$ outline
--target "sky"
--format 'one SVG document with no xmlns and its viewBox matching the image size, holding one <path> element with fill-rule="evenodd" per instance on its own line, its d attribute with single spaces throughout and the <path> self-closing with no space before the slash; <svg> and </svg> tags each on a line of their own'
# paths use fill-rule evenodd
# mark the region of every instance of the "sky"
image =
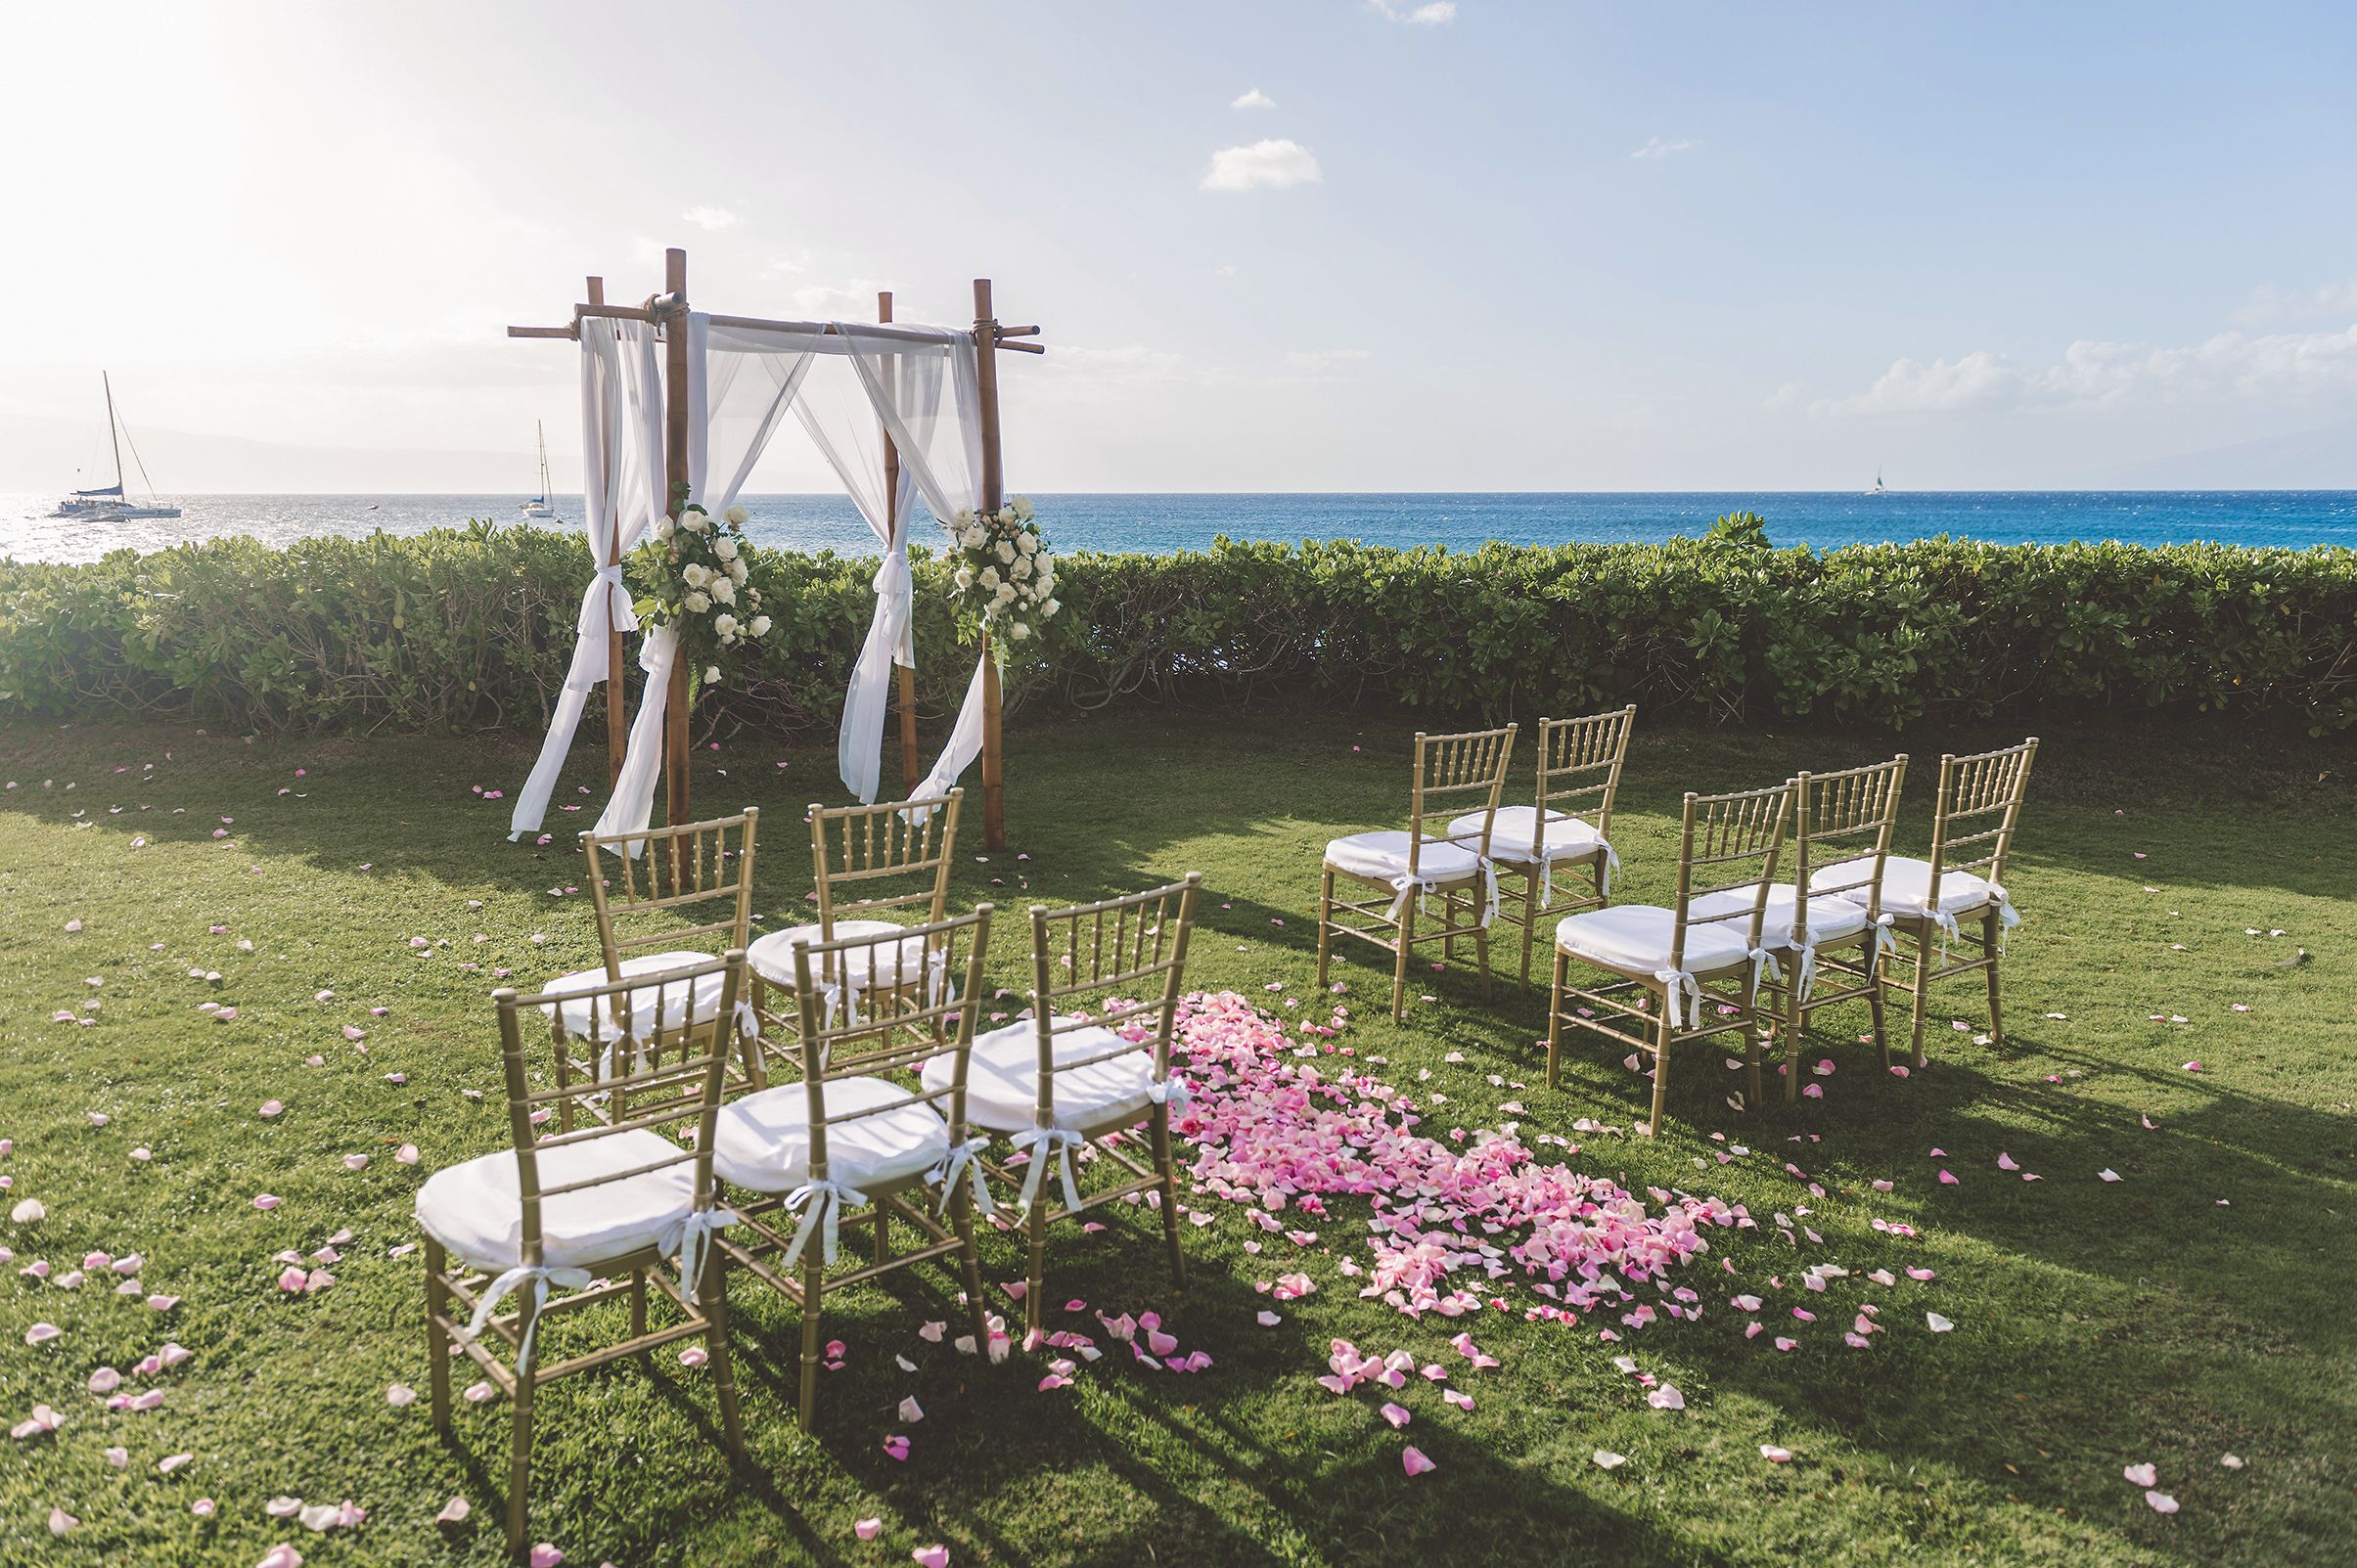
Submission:
<svg viewBox="0 0 2357 1568">
<path fill-rule="evenodd" d="M 160 490 L 525 490 L 535 419 L 546 422 L 560 488 L 577 483 L 578 387 L 570 344 L 506 339 L 506 324 L 562 324 L 591 272 L 631 301 L 659 288 L 663 246 L 685 246 L 696 305 L 743 315 L 865 318 L 887 286 L 904 320 L 971 321 L 970 279 L 994 278 L 1001 320 L 1042 325 L 1048 355 L 1012 361 L 1004 378 L 1010 486 L 1055 491 L 1856 489 L 1881 470 L 1900 489 L 2357 483 L 2357 9 L 2344 4 L 1818 4 L 1320 0 L 696 5 L 176 2 L 17 8 L 0 60 L 0 191 L 15 221 L 0 253 L 0 489 L 62 490 L 102 439 L 106 369 Z M 799 437 L 778 441 L 753 489 L 830 488 Z"/>
</svg>

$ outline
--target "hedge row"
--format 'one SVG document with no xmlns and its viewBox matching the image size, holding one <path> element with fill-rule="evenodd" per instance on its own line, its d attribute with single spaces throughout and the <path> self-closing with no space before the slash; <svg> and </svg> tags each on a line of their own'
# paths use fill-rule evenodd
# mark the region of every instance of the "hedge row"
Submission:
<svg viewBox="0 0 2357 1568">
<path fill-rule="evenodd" d="M 1040 659 L 1012 672 L 1013 701 L 1072 710 L 1130 704 L 1400 703 L 1456 715 L 1579 712 L 1626 700 L 1753 722 L 1808 716 L 1897 729 L 1929 715 L 1972 717 L 2108 707 L 2180 714 L 2233 710 L 2324 733 L 2357 725 L 2357 552 L 2085 544 L 2011 547 L 1942 539 L 1813 553 L 1709 540 L 1478 550 L 1218 544 L 1199 554 L 1062 557 L 1059 616 Z M 566 669 L 588 555 L 577 534 L 481 524 L 413 536 L 309 540 L 282 550 L 233 538 L 71 566 L 0 561 L 0 713 L 65 718 L 123 711 L 171 713 L 248 731 L 416 731 L 539 725 Z M 870 613 L 872 560 L 755 550 L 750 569 L 776 623 L 763 649 L 708 699 L 712 718 L 790 732 L 831 726 Z M 938 561 L 919 560 L 917 632 L 922 706 L 947 711 L 969 673 Z"/>
</svg>

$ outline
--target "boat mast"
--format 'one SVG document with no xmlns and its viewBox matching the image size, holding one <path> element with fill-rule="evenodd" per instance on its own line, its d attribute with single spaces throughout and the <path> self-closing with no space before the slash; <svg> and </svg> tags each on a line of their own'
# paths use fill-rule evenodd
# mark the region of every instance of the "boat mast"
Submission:
<svg viewBox="0 0 2357 1568">
<path fill-rule="evenodd" d="M 123 495 L 123 472 L 120 462 L 120 438 L 113 405 L 112 401 L 111 382 L 108 373 L 102 371 L 102 383 L 105 390 L 109 416 L 110 432 L 116 471 L 116 491 L 118 498 Z"/>
</svg>

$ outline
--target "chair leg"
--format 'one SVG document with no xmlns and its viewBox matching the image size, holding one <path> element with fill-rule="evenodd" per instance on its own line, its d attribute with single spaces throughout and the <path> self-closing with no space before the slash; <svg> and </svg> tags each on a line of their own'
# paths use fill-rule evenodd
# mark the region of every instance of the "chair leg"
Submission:
<svg viewBox="0 0 2357 1568">
<path fill-rule="evenodd" d="M 450 1298 L 444 1279 L 448 1265 L 445 1251 L 440 1243 L 428 1236 L 426 1243 L 428 1324 L 431 1404 L 435 1430 L 446 1438 L 451 1426 L 450 1373 L 451 1350 L 448 1338 L 436 1319 L 448 1317 Z"/>
<path fill-rule="evenodd" d="M 714 1379 L 726 1445 L 733 1456 L 742 1461 L 747 1456 L 741 1411 L 729 1348 L 728 1327 L 729 1317 L 725 1277 L 725 1254 L 716 1246 L 707 1249 L 703 1278 L 696 1297 L 706 1322 L 706 1345 Z"/>
<path fill-rule="evenodd" d="M 1745 1008 L 1744 1028 L 1748 1091 L 1746 1105 L 1755 1110 L 1764 1103 L 1762 1057 L 1765 1032 L 1755 993 Z"/>
<path fill-rule="evenodd" d="M 888 1206 L 879 1201 L 875 1206 L 875 1261 L 879 1268 L 889 1263 Z"/>
<path fill-rule="evenodd" d="M 1786 1069 L 1785 1098 L 1788 1103 L 1795 1102 L 1798 1097 L 1802 1039 L 1806 1030 L 1807 1011 L 1801 1005 L 1797 979 L 1789 977 L 1783 986 Z"/>
<path fill-rule="evenodd" d="M 633 1271 L 630 1299 L 631 1332 L 633 1337 L 644 1336 L 647 1331 L 647 1307 L 648 1287 L 645 1270 Z"/>
<path fill-rule="evenodd" d="M 1476 952 L 1476 960 L 1481 981 L 1482 996 L 1485 1003 L 1493 999 L 1492 977 L 1490 963 L 1488 926 L 1479 921 L 1478 913 L 1486 909 L 1486 902 L 1477 900 L 1468 900 L 1468 907 L 1477 915 L 1473 936 Z"/>
<path fill-rule="evenodd" d="M 1668 997 L 1664 995 L 1657 1024 L 1655 1060 L 1649 1125 L 1646 1130 L 1647 1137 L 1657 1137 L 1662 1122 L 1666 1114 L 1668 1074 L 1671 1044 L 1676 1032 L 1669 1016 Z"/>
<path fill-rule="evenodd" d="M 1551 1091 L 1558 1087 L 1564 1001 L 1564 993 L 1567 980 L 1567 957 L 1558 948 L 1554 954 L 1550 999 L 1546 1065 L 1546 1084 Z"/>
<path fill-rule="evenodd" d="M 1885 1018 L 1885 999 L 1881 967 L 1878 958 L 1870 947 L 1869 963 L 1874 964 L 1872 983 L 1868 986 L 1867 999 L 1870 1009 L 1873 1040 L 1878 1052 L 1881 1065 L 1886 1072 L 1891 1064 Z"/>
<path fill-rule="evenodd" d="M 1444 895 L 1444 918 L 1443 961 L 1452 964 L 1455 961 L 1455 947 L 1456 933 L 1459 926 L 1457 894 L 1453 889 Z"/>
<path fill-rule="evenodd" d="M 1027 1216 L 1028 1247 L 1027 1281 L 1024 1300 L 1026 1330 L 1043 1329 L 1044 1267 L 1049 1203 L 1044 1181 L 1040 1196 L 1033 1204 Z M 1042 1150 L 1033 1149 L 1034 1158 L 1040 1157 Z"/>
<path fill-rule="evenodd" d="M 1999 916 L 1993 910 L 1983 918 L 1983 933 L 1987 997 L 1990 1019 L 1990 1039 L 1993 1047 L 2000 1048 L 2004 1045 L 2000 993 L 1999 952 L 2000 928 Z"/>
<path fill-rule="evenodd" d="M 1168 1106 L 1156 1107 L 1152 1121 L 1152 1137 L 1155 1160 L 1160 1176 L 1160 1207 L 1166 1247 L 1176 1289 L 1185 1290 L 1187 1277 L 1176 1200 L 1176 1186 Z"/>
<path fill-rule="evenodd" d="M 1528 992 L 1534 949 L 1540 880 L 1547 873 L 1543 867 L 1526 871 L 1524 877 L 1524 904 L 1521 948 L 1520 988 Z"/>
<path fill-rule="evenodd" d="M 962 1195 L 953 1202 L 953 1227 L 960 1240 L 959 1257 L 970 1322 L 978 1353 L 987 1358 L 989 1343 L 989 1328 L 975 1235 L 975 1219 L 971 1195 Z"/>
<path fill-rule="evenodd" d="M 801 1335 L 797 1411 L 797 1427 L 806 1434 L 814 1429 L 817 1378 L 820 1363 L 821 1313 L 824 1285 L 824 1266 L 816 1245 L 805 1250 L 802 1268 L 801 1294 Z"/>
<path fill-rule="evenodd" d="M 535 1397 L 535 1377 L 519 1369 L 512 1409 L 511 1458 L 507 1514 L 507 1543 L 510 1553 L 521 1554 L 528 1542 L 528 1496 Z M 523 1298 L 518 1321 L 519 1340 L 530 1335 L 537 1316 L 530 1289 L 518 1293 Z"/>
<path fill-rule="evenodd" d="M 1912 1013 L 1912 1062 L 1915 1070 L 1922 1070 L 1926 1065 L 1924 1043 L 1926 1021 L 1927 995 L 1932 957 L 1932 946 L 1927 932 L 1919 934 L 1916 960 Z"/>
<path fill-rule="evenodd" d="M 1335 873 L 1330 869 L 1323 872 L 1319 914 L 1318 936 L 1317 982 L 1320 992 L 1324 992 L 1329 982 L 1330 943 L 1332 928 L 1332 908 L 1335 884 Z"/>
<path fill-rule="evenodd" d="M 1394 982 L 1392 990 L 1392 1016 L 1395 1023 L 1403 1022 L 1406 979 L 1413 945 L 1417 904 L 1416 898 L 1412 892 L 1407 900 L 1395 932 L 1396 942 Z"/>
</svg>

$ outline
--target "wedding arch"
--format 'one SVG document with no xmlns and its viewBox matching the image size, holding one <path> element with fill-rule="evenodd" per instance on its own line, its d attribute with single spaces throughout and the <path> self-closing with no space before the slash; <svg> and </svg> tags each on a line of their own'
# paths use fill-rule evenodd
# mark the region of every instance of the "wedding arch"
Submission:
<svg viewBox="0 0 2357 1568">
<path fill-rule="evenodd" d="M 1043 352 L 1037 326 L 1004 327 L 994 318 L 990 280 L 975 280 L 972 329 L 895 323 L 889 293 L 880 294 L 877 323 L 784 321 L 691 311 L 687 301 L 685 250 L 667 250 L 664 291 L 636 306 L 608 304 L 596 276 L 566 327 L 508 327 L 510 337 L 573 339 L 580 345 L 585 529 L 599 566 L 583 591 L 573 654 L 538 758 L 511 815 L 512 839 L 538 829 L 593 689 L 605 683 L 612 796 L 596 827 L 602 834 L 648 827 L 659 772 L 669 823 L 689 821 L 688 724 L 692 673 L 671 626 L 657 626 L 642 641 L 639 662 L 647 677 L 637 714 L 624 728 L 624 636 L 639 628 L 621 562 L 663 516 L 676 524 L 691 505 L 723 515 L 790 411 L 808 432 L 880 542 L 876 609 L 847 690 L 839 745 L 839 772 L 853 796 L 871 803 L 878 793 L 884 718 L 896 669 L 904 792 L 941 793 L 977 758 L 981 761 L 985 847 L 1004 849 L 1000 677 L 986 626 L 974 678 L 931 773 L 918 776 L 908 526 L 920 508 L 944 524 L 962 511 L 995 512 L 1003 505 L 996 351 Z M 851 378 L 874 426 L 857 429 L 810 395 L 813 375 Z"/>
</svg>

